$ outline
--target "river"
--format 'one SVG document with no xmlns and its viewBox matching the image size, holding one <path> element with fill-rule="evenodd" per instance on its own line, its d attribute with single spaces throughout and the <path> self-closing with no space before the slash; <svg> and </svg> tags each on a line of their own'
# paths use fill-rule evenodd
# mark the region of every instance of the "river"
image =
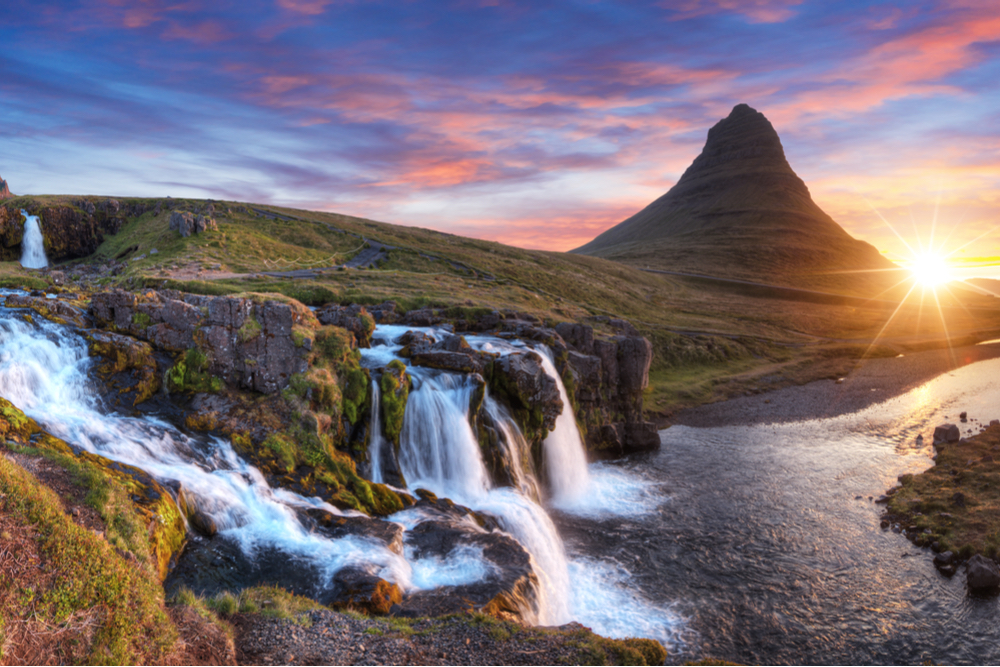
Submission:
<svg viewBox="0 0 1000 667">
<path fill-rule="evenodd" d="M 918 433 L 929 443 L 933 426 L 966 410 L 973 420 L 963 430 L 1000 416 L 1000 359 L 973 364 L 936 379 L 908 393 L 859 412 L 828 419 L 768 426 L 707 428 L 675 426 L 661 432 L 661 452 L 591 466 L 592 475 L 620 475 L 634 486 L 647 483 L 646 502 L 633 517 L 596 518 L 557 513 L 554 518 L 571 554 L 588 554 L 613 563 L 630 573 L 629 584 L 648 599 L 670 601 L 682 621 L 671 661 L 711 657 L 747 664 L 907 664 L 934 663 L 979 664 L 1000 662 L 998 600 L 966 594 L 964 571 L 949 580 L 936 572 L 928 550 L 915 547 L 904 536 L 879 529 L 883 507 L 871 501 L 895 483 L 897 475 L 922 471 L 931 464 L 932 448 L 915 444 Z"/>
<path fill-rule="evenodd" d="M 485 476 L 475 439 L 468 427 L 468 381 L 423 369 L 411 369 L 415 379 L 402 440 L 403 466 L 409 479 L 494 515 L 532 553 L 542 584 L 539 622 L 579 621 L 608 636 L 651 636 L 666 643 L 673 662 L 710 657 L 745 663 L 999 663 L 997 599 L 968 596 L 962 572 L 949 581 L 934 570 L 929 553 L 878 527 L 882 508 L 873 501 L 903 473 L 919 472 L 930 465 L 931 447 L 916 444 L 918 433 L 928 442 L 933 425 L 968 410 L 971 429 L 1000 415 L 1000 359 L 971 364 L 888 401 L 841 417 L 770 426 L 674 427 L 661 431 L 661 451 L 589 466 L 571 482 L 579 492 L 558 494 L 541 508 L 532 500 L 534 481 L 526 480 L 522 489 L 494 488 Z M 86 342 L 76 332 L 41 319 L 25 321 L 23 311 L 0 308 L 0 392 L 56 434 L 83 448 L 145 468 L 160 479 L 180 481 L 220 525 L 219 538 L 230 546 L 190 562 L 189 573 L 215 566 L 235 586 L 261 582 L 297 563 L 309 587 L 325 589 L 335 569 L 364 562 L 408 591 L 433 588 L 454 579 L 481 576 L 479 560 L 442 562 L 391 553 L 365 540 L 329 539 L 311 532 L 297 518 L 298 509 L 327 505 L 269 486 L 257 470 L 243 462 L 224 440 L 185 433 L 161 419 L 115 415 L 95 397 Z M 579 448 L 579 438 L 559 428 L 545 448 Z M 373 365 L 396 352 L 389 336 L 365 355 Z M 502 349 L 503 343 L 480 338 L 472 343 Z M 446 424 L 422 436 L 418 425 Z M 420 517 L 389 517 L 407 526 Z M 194 536 L 189 559 L 200 552 Z M 427 458 L 433 441 L 441 452 Z"/>
</svg>

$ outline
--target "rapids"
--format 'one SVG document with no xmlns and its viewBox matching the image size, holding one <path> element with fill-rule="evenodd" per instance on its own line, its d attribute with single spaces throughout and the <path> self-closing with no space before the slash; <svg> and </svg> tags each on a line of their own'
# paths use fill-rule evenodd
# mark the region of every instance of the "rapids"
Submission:
<svg viewBox="0 0 1000 667">
<path fill-rule="evenodd" d="M 318 597 L 330 589 L 336 571 L 352 566 L 394 582 L 409 592 L 479 581 L 494 567 L 475 547 L 458 547 L 444 557 L 419 557 L 407 546 L 401 556 L 374 540 L 361 537 L 330 538 L 311 530 L 299 512 L 317 507 L 336 514 L 344 513 L 324 502 L 270 486 L 259 470 L 245 462 L 224 439 L 183 432 L 164 418 L 123 416 L 103 405 L 91 376 L 94 366 L 82 334 L 39 317 L 28 323 L 19 310 L 0 307 L 0 393 L 51 432 L 75 447 L 141 468 L 162 482 L 183 488 L 187 498 L 219 527 L 211 542 L 193 535 L 188 551 L 199 555 L 193 565 L 177 567 L 193 582 L 203 582 L 201 569 L 219 568 L 219 574 L 202 590 L 273 580 L 285 586 L 292 569 L 296 589 Z M 671 644 L 682 622 L 669 608 L 628 591 L 630 574 L 595 556 L 569 556 L 543 500 L 540 487 L 531 469 L 515 469 L 516 487 L 493 488 L 468 420 L 472 382 L 468 377 L 411 366 L 414 385 L 404 417 L 398 461 L 410 489 L 422 488 L 497 517 L 506 531 L 529 551 L 539 584 L 536 622 L 551 625 L 577 620 L 609 636 L 651 636 Z M 499 426 L 512 460 L 523 460 L 526 443 L 506 410 L 487 394 L 483 405 Z M 566 460 L 585 460 L 573 417 L 561 421 L 545 445 L 547 457 L 553 448 L 576 447 L 580 451 L 556 454 Z M 397 357 L 396 330 L 380 327 L 375 336 L 376 346 L 363 352 L 365 365 L 379 367 Z M 381 438 L 371 438 L 374 477 L 382 476 L 381 454 L 389 445 Z M 424 517 L 410 509 L 388 519 L 412 530 Z M 480 344 L 501 346 L 504 342 L 483 340 Z"/>
</svg>

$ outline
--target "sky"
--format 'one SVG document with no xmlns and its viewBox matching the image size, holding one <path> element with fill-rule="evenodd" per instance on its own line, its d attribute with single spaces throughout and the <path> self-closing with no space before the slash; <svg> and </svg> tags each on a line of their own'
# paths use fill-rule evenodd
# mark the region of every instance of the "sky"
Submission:
<svg viewBox="0 0 1000 667">
<path fill-rule="evenodd" d="M 86 194 L 230 199 L 336 212 L 548 250 L 570 250 L 625 219 L 668 190 L 700 151 L 709 128 L 740 102 L 763 112 L 778 131 L 791 166 L 808 185 L 816 202 L 847 230 L 898 260 L 933 245 L 967 268 L 960 275 L 1000 276 L 1000 8 L 994 2 L 813 2 L 797 0 L 688 0 L 653 2 L 458 0 L 371 2 L 359 0 L 85 0 L 61 2 L 6 0 L 0 34 L 0 173 L 16 194 Z"/>
</svg>

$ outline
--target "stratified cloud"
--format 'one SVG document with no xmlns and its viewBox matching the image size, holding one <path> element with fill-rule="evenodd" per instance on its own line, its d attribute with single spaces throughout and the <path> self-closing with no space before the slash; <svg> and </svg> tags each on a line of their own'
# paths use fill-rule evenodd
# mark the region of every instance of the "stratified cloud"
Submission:
<svg viewBox="0 0 1000 667">
<path fill-rule="evenodd" d="M 446 4 L 291 0 L 224 0 L 208 5 L 190 0 L 68 0 L 39 6 L 12 2 L 0 30 L 0 102 L 4 176 L 16 183 L 10 160 L 42 191 L 61 192 L 65 183 L 99 192 L 104 182 L 137 194 L 196 193 L 329 209 L 553 250 L 575 247 L 638 210 L 668 189 L 702 148 L 707 129 L 744 101 L 764 112 L 779 131 L 790 160 L 821 204 L 854 234 L 899 249 L 868 204 L 894 215 L 926 206 L 930 192 L 944 192 L 940 209 L 978 233 L 1000 212 L 997 139 L 1000 13 L 988 2 L 926 2 L 904 6 L 783 0 L 538 4 L 460 0 Z"/>
</svg>

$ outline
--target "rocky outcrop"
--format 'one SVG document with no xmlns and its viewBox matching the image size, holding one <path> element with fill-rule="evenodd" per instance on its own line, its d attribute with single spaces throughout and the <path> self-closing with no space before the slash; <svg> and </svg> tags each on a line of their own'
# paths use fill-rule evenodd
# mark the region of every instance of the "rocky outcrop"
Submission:
<svg viewBox="0 0 1000 667">
<path fill-rule="evenodd" d="M 170 230 L 176 231 L 183 237 L 188 237 L 194 234 L 217 230 L 218 226 L 214 218 L 183 211 L 173 211 L 170 216 L 169 225 Z"/>
<path fill-rule="evenodd" d="M 538 582 L 528 552 L 513 538 L 501 531 L 492 517 L 479 515 L 446 499 L 440 500 L 425 492 L 415 508 L 430 517 L 405 534 L 406 543 L 415 558 L 458 559 L 465 553 L 481 558 L 487 566 L 488 573 L 476 583 L 454 586 L 443 586 L 432 590 L 413 593 L 391 609 L 393 615 L 407 617 L 438 616 L 475 610 L 500 618 L 530 622 L 537 620 L 538 606 Z M 486 525 L 480 526 L 468 520 L 469 516 Z"/>
<path fill-rule="evenodd" d="M 0 177 L 0 200 L 7 199 L 15 197 L 14 196 L 9 189 L 7 181 Z"/>
<path fill-rule="evenodd" d="M 341 327 L 353 333 L 360 347 L 369 347 L 371 343 L 371 338 L 375 328 L 375 319 L 368 312 L 365 307 L 355 304 L 348 306 L 340 306 L 333 303 L 316 310 L 315 314 L 321 324 Z"/>
<path fill-rule="evenodd" d="M 462 336 L 456 335 L 448 336 L 437 342 L 422 332 L 409 331 L 396 341 L 404 346 L 399 355 L 409 358 L 413 365 L 422 366 L 460 373 L 473 373 L 484 374 L 487 368 L 497 355 L 477 351 L 471 348 Z"/>
<path fill-rule="evenodd" d="M 161 388 L 161 377 L 152 347 L 149 343 L 140 341 L 130 336 L 104 331 L 95 330 L 88 334 L 90 355 L 102 358 L 97 367 L 98 375 L 104 383 L 103 397 L 113 406 L 131 408 L 151 398 Z"/>
<path fill-rule="evenodd" d="M 12 294 L 6 297 L 5 305 L 10 308 L 25 308 L 33 310 L 39 315 L 57 323 L 64 324 L 68 323 L 78 327 L 86 327 L 91 324 L 89 318 L 84 310 L 78 306 L 67 302 L 61 299 L 51 299 L 45 296 L 36 296 L 37 292 L 30 295 L 22 294 Z"/>
<path fill-rule="evenodd" d="M 156 348 L 185 355 L 190 366 L 191 349 L 199 352 L 203 371 L 234 386 L 267 394 L 274 393 L 286 387 L 291 376 L 307 370 L 306 353 L 311 345 L 298 346 L 292 336 L 294 317 L 291 305 L 274 301 L 256 302 L 248 298 L 216 297 L 153 291 L 141 295 L 118 290 L 92 296 L 90 312 L 97 326 L 128 334 L 151 343 Z"/>
</svg>

